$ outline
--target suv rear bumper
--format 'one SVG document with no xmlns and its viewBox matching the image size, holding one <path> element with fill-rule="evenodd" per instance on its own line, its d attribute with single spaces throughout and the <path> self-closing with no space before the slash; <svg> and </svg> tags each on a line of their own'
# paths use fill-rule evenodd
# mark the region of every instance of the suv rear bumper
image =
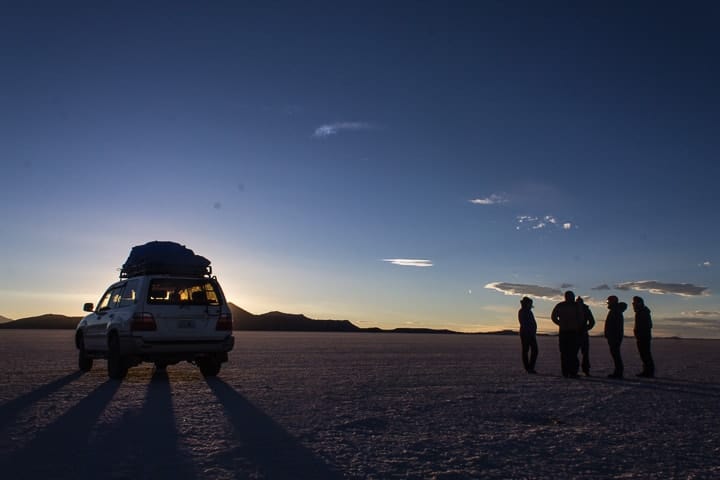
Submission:
<svg viewBox="0 0 720 480">
<path fill-rule="evenodd" d="M 202 340 L 150 341 L 144 339 L 140 337 L 130 336 L 119 336 L 121 356 L 157 357 L 164 355 L 175 357 L 181 356 L 182 357 L 192 358 L 209 354 L 226 353 L 232 350 L 234 346 L 234 337 L 230 335 L 220 340 Z"/>
</svg>

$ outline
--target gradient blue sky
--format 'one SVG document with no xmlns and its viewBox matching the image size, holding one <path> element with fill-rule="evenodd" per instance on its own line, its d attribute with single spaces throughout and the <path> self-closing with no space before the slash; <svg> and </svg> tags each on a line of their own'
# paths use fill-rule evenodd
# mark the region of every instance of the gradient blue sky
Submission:
<svg viewBox="0 0 720 480">
<path fill-rule="evenodd" d="M 520 294 L 533 296 L 541 330 L 555 330 L 546 317 L 566 286 L 589 298 L 597 318 L 605 318 L 603 299 L 613 293 L 629 303 L 632 295 L 642 294 L 654 314 L 656 335 L 720 337 L 720 228 L 717 214 L 720 138 L 720 70 L 718 59 L 720 4 L 713 2 L 67 2 L 9 1 L 0 6 L 0 157 L 3 166 L 0 178 L 0 315 L 15 318 L 49 312 L 80 316 L 82 302 L 95 301 L 117 274 L 132 246 L 154 240 L 175 240 L 209 258 L 229 300 L 254 313 L 281 310 L 321 318 L 348 319 L 361 326 L 412 326 L 477 331 L 516 327 Z"/>
</svg>

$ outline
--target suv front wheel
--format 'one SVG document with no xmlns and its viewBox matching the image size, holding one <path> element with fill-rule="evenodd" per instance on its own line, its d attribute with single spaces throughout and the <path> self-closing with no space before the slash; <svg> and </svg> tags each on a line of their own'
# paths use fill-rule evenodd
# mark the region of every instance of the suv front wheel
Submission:
<svg viewBox="0 0 720 480">
<path fill-rule="evenodd" d="M 82 334 L 78 334 L 76 341 L 77 347 L 79 351 L 78 358 L 78 367 L 80 371 L 84 372 L 88 372 L 92 369 L 93 363 L 93 359 L 86 354 L 84 343 L 84 339 Z"/>
</svg>

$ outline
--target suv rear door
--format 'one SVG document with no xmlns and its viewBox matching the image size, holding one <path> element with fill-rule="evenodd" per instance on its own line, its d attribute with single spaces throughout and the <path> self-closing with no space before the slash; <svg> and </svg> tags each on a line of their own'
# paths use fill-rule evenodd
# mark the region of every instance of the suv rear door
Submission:
<svg viewBox="0 0 720 480">
<path fill-rule="evenodd" d="M 224 337 L 226 333 L 216 331 L 216 323 L 223 311 L 224 299 L 217 283 L 214 279 L 203 277 L 190 278 L 182 277 L 155 277 L 150 280 L 146 302 L 145 311 L 153 315 L 157 328 L 156 332 L 145 332 L 148 339 L 167 340 L 192 340 L 215 339 Z"/>
</svg>

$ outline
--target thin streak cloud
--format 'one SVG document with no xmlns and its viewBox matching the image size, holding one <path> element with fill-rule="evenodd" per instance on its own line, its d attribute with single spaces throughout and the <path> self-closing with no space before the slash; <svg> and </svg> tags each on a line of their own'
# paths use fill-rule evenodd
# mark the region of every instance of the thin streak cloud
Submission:
<svg viewBox="0 0 720 480">
<path fill-rule="evenodd" d="M 504 294 L 504 295 L 523 296 L 527 296 L 549 300 L 563 300 L 563 293 L 560 289 L 535 285 L 517 284 L 502 282 L 487 283 L 484 288 L 495 290 Z"/>
<path fill-rule="evenodd" d="M 369 130 L 375 128 L 371 124 L 364 122 L 337 122 L 339 123 L 321 125 L 315 129 L 313 136 L 317 138 L 325 138 L 339 133 L 343 131 L 352 131 Z"/>
<path fill-rule="evenodd" d="M 715 318 L 702 315 L 692 315 L 680 317 L 658 317 L 654 319 L 654 329 L 660 336 L 670 336 L 677 335 L 677 332 L 682 332 L 682 338 L 720 338 L 720 318 Z"/>
<path fill-rule="evenodd" d="M 714 319 L 720 320 L 720 311 L 694 311 L 690 312 L 682 312 L 683 317 L 684 316 L 699 317 L 710 317 Z"/>
<path fill-rule="evenodd" d="M 393 259 L 384 259 L 381 261 L 385 262 L 400 266 L 417 267 L 432 267 L 433 265 L 432 261 L 427 259 L 411 259 L 395 258 Z"/>
<path fill-rule="evenodd" d="M 627 290 L 646 291 L 655 294 L 671 294 L 688 297 L 708 295 L 708 288 L 687 283 L 665 283 L 649 280 L 651 281 L 644 281 L 624 282 L 616 285 L 614 289 L 621 290 Z"/>
<path fill-rule="evenodd" d="M 508 198 L 503 195 L 495 194 L 491 194 L 490 196 L 483 198 L 479 198 L 471 199 L 470 203 L 477 205 L 490 205 L 503 204 L 508 202 Z"/>
</svg>

